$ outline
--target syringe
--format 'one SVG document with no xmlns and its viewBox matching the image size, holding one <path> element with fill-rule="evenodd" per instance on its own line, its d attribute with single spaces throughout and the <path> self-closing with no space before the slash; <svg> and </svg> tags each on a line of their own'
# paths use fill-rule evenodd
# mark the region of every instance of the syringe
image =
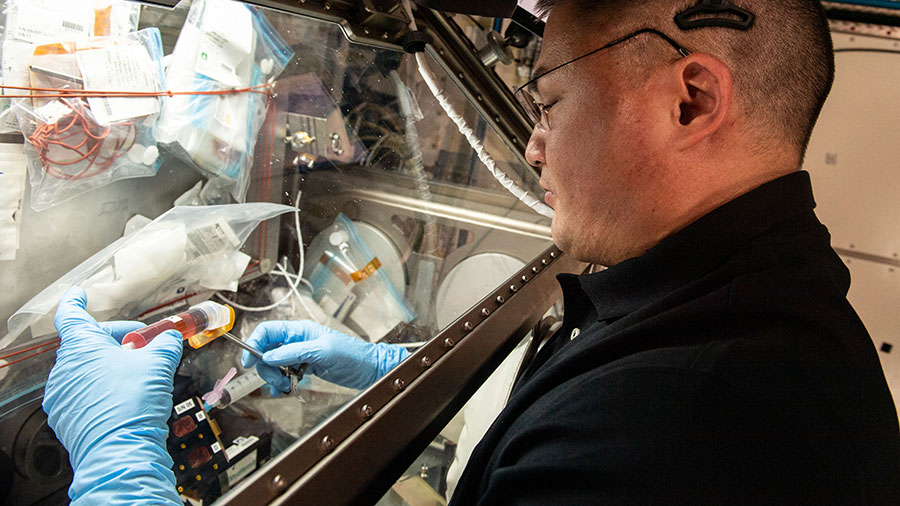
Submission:
<svg viewBox="0 0 900 506">
<path fill-rule="evenodd" d="M 126 334 L 122 341 L 122 346 L 131 349 L 141 348 L 145 346 L 154 338 L 165 330 L 174 329 L 181 332 L 183 339 L 187 340 L 191 347 L 198 348 L 204 345 L 230 330 L 233 326 L 235 318 L 233 309 L 229 306 L 210 301 L 205 301 L 191 307 L 185 311 L 161 320 Z"/>
<path fill-rule="evenodd" d="M 204 406 L 207 411 L 213 407 L 224 408 L 250 394 L 266 384 L 266 380 L 259 376 L 256 370 L 250 370 L 227 383 L 218 399 Z"/>
</svg>

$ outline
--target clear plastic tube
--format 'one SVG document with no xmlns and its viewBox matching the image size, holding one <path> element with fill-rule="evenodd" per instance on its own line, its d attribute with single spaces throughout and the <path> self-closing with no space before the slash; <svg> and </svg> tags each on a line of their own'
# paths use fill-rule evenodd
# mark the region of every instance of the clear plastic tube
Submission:
<svg viewBox="0 0 900 506">
<path fill-rule="evenodd" d="M 214 407 L 219 408 L 224 408 L 236 402 L 262 387 L 267 382 L 253 369 L 228 382 L 224 388 L 219 399 L 215 402 L 208 405 L 207 410 Z"/>
<path fill-rule="evenodd" d="M 129 349 L 135 349 L 144 347 L 158 335 L 163 332 L 171 329 L 178 330 L 193 348 L 199 348 L 231 329 L 235 320 L 233 308 L 211 301 L 206 301 L 199 304 L 192 306 L 187 310 L 126 334 L 122 341 L 122 346 Z"/>
</svg>

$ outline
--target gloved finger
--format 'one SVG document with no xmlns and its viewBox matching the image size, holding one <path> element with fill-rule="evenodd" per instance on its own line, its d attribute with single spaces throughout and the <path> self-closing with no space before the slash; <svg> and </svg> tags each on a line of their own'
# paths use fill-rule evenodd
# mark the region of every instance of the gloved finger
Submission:
<svg viewBox="0 0 900 506">
<path fill-rule="evenodd" d="M 94 318 L 87 313 L 86 309 L 87 299 L 85 291 L 79 287 L 73 286 L 66 291 L 60 301 L 54 317 L 54 323 L 61 340 L 61 347 L 75 340 L 90 339 L 97 339 L 103 342 L 113 342 L 113 339 L 106 339 L 109 335 L 102 331 Z M 85 332 L 78 332 L 79 328 Z"/>
<path fill-rule="evenodd" d="M 257 365 L 257 370 L 260 376 L 268 382 L 271 385 L 280 391 L 286 393 L 290 392 L 290 379 L 283 375 L 279 369 L 261 363 Z"/>
<path fill-rule="evenodd" d="M 283 366 L 298 365 L 305 362 L 315 366 L 325 358 L 321 352 L 322 348 L 318 342 L 314 341 L 310 342 L 302 342 L 287 344 L 273 350 L 268 351 L 263 354 L 263 362 L 271 366 Z"/>
<path fill-rule="evenodd" d="M 167 373 L 173 376 L 180 362 L 183 350 L 183 341 L 182 334 L 178 331 L 173 329 L 169 329 L 156 336 L 152 341 L 143 348 L 162 366 L 166 368 Z"/>
<path fill-rule="evenodd" d="M 284 344 L 314 340 L 333 331 L 329 328 L 308 320 L 301 321 L 270 321 L 261 323 L 256 327 L 247 340 L 247 344 L 262 352 L 276 348 Z"/>
<path fill-rule="evenodd" d="M 258 360 L 255 356 L 251 355 L 248 351 L 244 350 L 242 353 L 241 358 L 242 366 L 247 369 L 252 367 L 257 364 Z"/>
<path fill-rule="evenodd" d="M 105 322 L 99 322 L 98 324 L 100 328 L 112 336 L 120 345 L 124 336 L 129 332 L 136 330 L 145 326 L 143 323 L 134 321 L 109 321 Z"/>
<path fill-rule="evenodd" d="M 310 320 L 287 321 L 287 332 L 289 335 L 289 342 L 310 341 L 320 338 L 327 334 L 337 332 L 326 326 Z"/>
<path fill-rule="evenodd" d="M 259 323 L 245 342 L 251 347 L 262 352 L 275 348 L 284 343 L 287 338 L 286 324 L 290 322 L 280 321 L 268 321 Z M 244 359 L 245 354 L 242 358 L 242 363 L 246 366 L 252 365 L 254 361 Z"/>
</svg>

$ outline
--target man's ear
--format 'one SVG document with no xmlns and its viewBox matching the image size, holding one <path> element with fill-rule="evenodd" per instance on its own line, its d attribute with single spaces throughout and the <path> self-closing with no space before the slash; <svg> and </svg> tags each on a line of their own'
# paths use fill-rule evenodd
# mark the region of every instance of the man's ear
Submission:
<svg viewBox="0 0 900 506">
<path fill-rule="evenodd" d="M 725 122 L 731 109 L 733 89 L 733 83 L 731 71 L 721 60 L 708 54 L 699 53 L 688 56 L 678 61 L 673 69 L 677 93 L 677 110 L 673 111 L 677 124 L 677 144 L 682 148 L 687 148 L 716 133 Z"/>
</svg>

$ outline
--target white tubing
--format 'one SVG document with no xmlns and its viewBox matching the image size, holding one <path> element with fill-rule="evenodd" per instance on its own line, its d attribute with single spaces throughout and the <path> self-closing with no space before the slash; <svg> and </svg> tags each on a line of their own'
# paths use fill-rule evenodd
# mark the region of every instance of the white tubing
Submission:
<svg viewBox="0 0 900 506">
<path fill-rule="evenodd" d="M 427 63 L 426 57 L 422 51 L 415 54 L 419 72 L 430 90 L 445 112 L 457 127 L 459 131 L 466 139 L 481 161 L 500 184 L 522 202 L 543 216 L 553 219 L 554 213 L 553 209 L 548 206 L 519 186 L 506 174 L 496 166 L 495 162 L 487 152 L 480 140 L 475 136 L 474 132 L 466 123 L 463 117 L 457 113 L 438 85 Z M 411 21 L 409 25 L 410 29 L 415 31 L 417 29 L 410 5 L 409 0 L 403 0 L 403 7 Z"/>
<path fill-rule="evenodd" d="M 457 113 L 439 88 L 428 66 L 423 51 L 416 54 L 419 71 L 431 91 L 447 115 L 456 125 L 459 131 L 467 140 L 482 162 L 502 186 L 524 203 L 543 216 L 551 218 L 555 215 L 553 209 L 541 202 L 518 185 L 501 170 L 497 167 L 493 159 L 487 152 L 480 140 L 475 136 L 474 132 L 465 122 L 464 118 Z"/>
</svg>

